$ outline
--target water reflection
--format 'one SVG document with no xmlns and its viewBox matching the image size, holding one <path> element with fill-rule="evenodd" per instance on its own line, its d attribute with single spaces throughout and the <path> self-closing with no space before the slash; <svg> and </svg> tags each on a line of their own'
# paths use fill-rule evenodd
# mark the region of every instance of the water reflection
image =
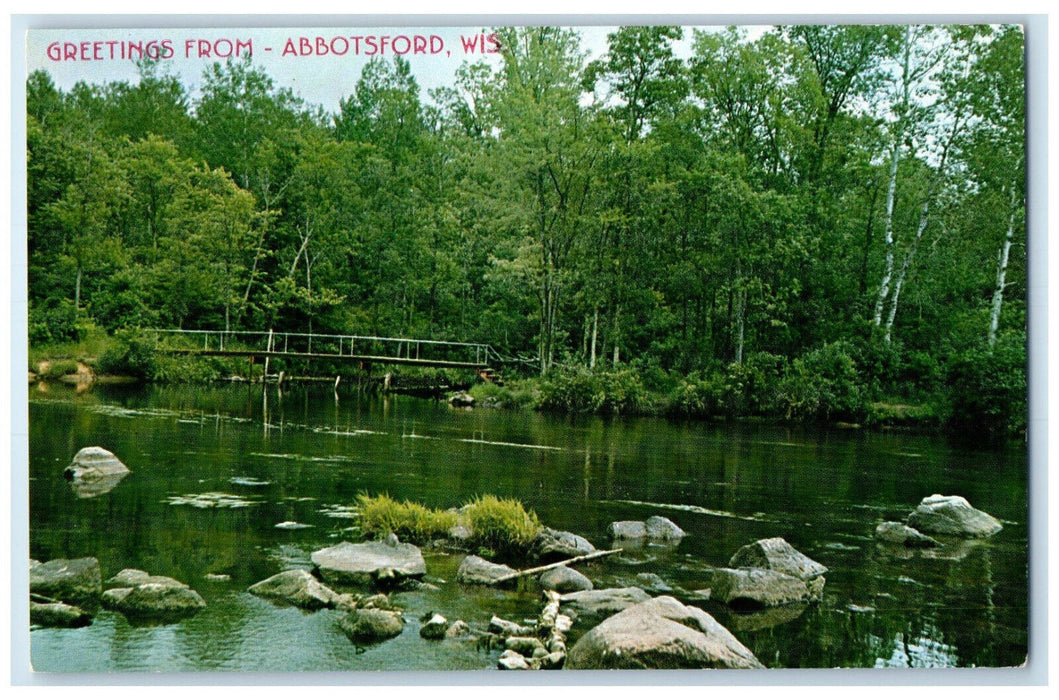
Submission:
<svg viewBox="0 0 1059 700">
<path fill-rule="evenodd" d="M 193 619 L 159 629 L 131 629 L 120 616 L 106 613 L 78 637 L 67 630 L 33 631 L 33 663 L 41 670 L 245 670 L 487 668 L 492 661 L 480 652 L 454 649 L 426 651 L 410 634 L 358 656 L 330 618 L 281 611 L 244 593 L 246 587 L 292 565 L 307 565 L 310 552 L 354 536 L 350 508 L 359 493 L 383 493 L 447 509 L 485 492 L 520 499 L 550 527 L 575 533 L 607 548 L 609 522 L 665 515 L 689 533 L 676 547 L 632 549 L 584 568 L 597 587 L 662 581 L 676 596 L 717 616 L 769 666 L 825 668 L 887 665 L 1015 665 L 1026 659 L 1026 454 L 963 451 L 927 437 L 871 434 L 818 434 L 764 426 L 675 424 L 659 420 L 558 418 L 520 411 L 450 411 L 447 404 L 401 397 L 361 398 L 340 388 L 338 404 L 332 387 L 238 385 L 229 387 L 98 388 L 82 394 L 59 386 L 30 396 L 30 554 L 38 560 L 96 555 L 106 577 L 128 566 L 186 581 L 206 597 L 209 607 Z M 709 567 L 725 565 L 738 548 L 758 538 L 781 536 L 830 570 L 822 604 L 736 616 L 701 594 Z M 901 519 L 924 495 L 955 492 L 1006 522 L 1004 532 L 985 542 L 953 540 L 935 552 L 877 547 L 871 535 L 879 519 Z M 450 587 L 435 595 L 409 594 L 404 603 L 487 623 L 492 613 L 531 618 L 540 611 L 535 592 L 472 594 Z M 67 487 L 60 472 L 79 448 L 105 443 L 137 476 L 86 499 Z M 244 508 L 191 507 L 179 498 L 223 493 L 254 504 Z M 458 562 L 432 556 L 429 575 L 450 581 Z M 312 525 L 303 529 L 275 528 L 284 521 Z"/>
</svg>

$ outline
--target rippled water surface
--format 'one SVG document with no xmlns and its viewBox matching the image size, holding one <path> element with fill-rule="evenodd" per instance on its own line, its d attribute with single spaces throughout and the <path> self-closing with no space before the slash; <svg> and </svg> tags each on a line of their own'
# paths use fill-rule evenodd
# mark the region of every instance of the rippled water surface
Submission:
<svg viewBox="0 0 1059 700">
<path fill-rule="evenodd" d="M 981 453 L 931 437 L 859 432 L 816 432 L 752 425 L 677 424 L 655 419 L 568 418 L 490 409 L 465 410 L 422 399 L 336 397 L 330 388 L 296 387 L 280 394 L 274 387 L 236 385 L 220 387 L 99 388 L 80 394 L 58 386 L 30 389 L 30 555 L 35 559 L 97 557 L 105 579 L 128 567 L 177 578 L 199 591 L 209 604 L 200 614 L 175 624 L 132 627 L 120 613 L 101 611 L 86 629 L 33 629 L 30 656 L 37 672 L 447 670 L 495 668 L 499 651 L 456 640 L 429 642 L 419 637 L 419 616 L 431 610 L 483 629 L 493 614 L 520 621 L 540 612 L 539 592 L 527 585 L 510 592 L 452 584 L 460 556 L 427 552 L 428 576 L 445 582 L 439 590 L 395 593 L 408 623 L 400 638 L 359 649 L 337 628 L 335 611 L 305 612 L 248 595 L 246 587 L 286 568 L 309 567 L 311 552 L 354 536 L 351 507 L 358 493 L 384 493 L 446 509 L 485 493 L 518 498 L 550 527 L 576 532 L 604 548 L 608 523 L 664 514 L 689 533 L 676 548 L 646 547 L 581 567 L 598 587 L 636 585 L 684 594 L 708 586 L 706 568 L 725 565 L 737 548 L 762 537 L 781 536 L 829 569 L 823 603 L 736 616 L 715 602 L 695 602 L 732 630 L 767 666 L 776 668 L 1012 666 L 1025 662 L 1027 651 L 1027 457 L 1020 449 Z M 935 552 L 904 552 L 877 546 L 870 534 L 881 519 L 902 519 L 925 495 L 957 494 L 1004 521 L 1004 530 L 988 541 L 952 542 Z M 60 476 L 73 454 L 92 444 L 116 453 L 133 472 L 104 494 L 78 493 Z"/>
</svg>

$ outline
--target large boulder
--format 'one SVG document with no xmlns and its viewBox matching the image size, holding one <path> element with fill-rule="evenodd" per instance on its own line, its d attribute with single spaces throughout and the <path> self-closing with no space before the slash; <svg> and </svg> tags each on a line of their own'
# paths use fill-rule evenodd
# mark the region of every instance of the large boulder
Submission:
<svg viewBox="0 0 1059 700">
<path fill-rule="evenodd" d="M 291 569 L 277 574 L 250 586 L 248 590 L 251 594 L 274 601 L 282 602 L 301 608 L 311 610 L 335 607 L 339 595 L 318 581 L 307 571 L 300 569 Z"/>
<path fill-rule="evenodd" d="M 517 573 L 515 569 L 502 564 L 493 563 L 475 555 L 469 555 L 463 559 L 457 571 L 456 578 L 458 582 L 467 584 L 494 585 L 506 576 Z"/>
<path fill-rule="evenodd" d="M 540 559 L 546 562 L 566 559 L 593 553 L 597 549 L 586 539 L 569 532 L 555 530 L 545 527 L 538 534 L 534 547 L 539 553 Z"/>
<path fill-rule="evenodd" d="M 632 606 L 649 600 L 651 596 L 641 589 L 636 587 L 627 587 L 582 591 L 564 594 L 560 598 L 560 604 L 564 612 L 579 620 L 587 618 L 603 618 L 622 611 Z"/>
<path fill-rule="evenodd" d="M 110 476 L 125 476 L 130 470 L 114 454 L 98 446 L 84 448 L 77 452 L 72 461 L 65 469 L 63 473 L 65 478 L 72 481 L 77 480 L 92 480 Z"/>
<path fill-rule="evenodd" d="M 576 669 L 689 669 L 722 668 L 759 669 L 764 667 L 749 649 L 707 613 L 697 608 L 683 605 L 671 597 L 663 596 L 638 604 L 610 617 L 586 633 L 569 651 L 565 668 Z"/>
<path fill-rule="evenodd" d="M 887 521 L 879 524 L 875 531 L 875 538 L 883 542 L 910 547 L 920 547 L 927 548 L 939 546 L 939 542 L 933 538 L 926 535 L 913 528 L 898 522 Z"/>
<path fill-rule="evenodd" d="M 738 569 L 721 568 L 713 570 L 711 578 L 711 599 L 720 600 L 731 607 L 748 610 L 806 602 L 818 599 L 817 592 L 801 579 L 778 571 L 756 568 L 742 568 Z"/>
<path fill-rule="evenodd" d="M 400 635 L 404 627 L 404 619 L 399 612 L 377 609 L 360 609 L 351 611 L 340 619 L 338 623 L 340 628 L 354 643 L 367 644 L 383 641 Z"/>
<path fill-rule="evenodd" d="M 425 561 L 419 548 L 411 544 L 374 541 L 356 544 L 346 542 L 312 553 L 311 559 L 324 581 L 331 583 L 353 584 L 363 586 L 374 584 L 379 585 L 399 583 L 402 579 L 423 577 L 426 573 Z"/>
<path fill-rule="evenodd" d="M 157 583 L 147 583 L 131 587 L 115 588 L 107 590 L 102 597 L 104 607 L 120 612 L 130 619 L 154 622 L 173 622 L 193 615 L 206 606 L 206 602 L 197 592 L 182 584 L 176 586 Z"/>
<path fill-rule="evenodd" d="M 757 568 L 777 571 L 807 581 L 821 576 L 827 572 L 827 568 L 798 551 L 781 537 L 775 537 L 756 541 L 741 548 L 734 554 L 729 563 L 730 568 Z"/>
<path fill-rule="evenodd" d="M 970 538 L 984 538 L 992 536 L 1002 529 L 1000 521 L 988 514 L 972 507 L 967 500 L 959 496 L 946 496 L 935 494 L 924 499 L 908 517 L 908 524 L 922 532 Z"/>
<path fill-rule="evenodd" d="M 102 581 L 99 561 L 93 557 L 77 559 L 56 559 L 45 562 L 31 562 L 30 573 L 30 592 L 49 597 L 59 601 L 81 605 L 98 605 L 102 589 Z"/>
<path fill-rule="evenodd" d="M 565 566 L 560 566 L 543 572 L 538 580 L 543 588 L 561 593 L 592 590 L 593 586 L 592 581 L 578 571 Z"/>
</svg>

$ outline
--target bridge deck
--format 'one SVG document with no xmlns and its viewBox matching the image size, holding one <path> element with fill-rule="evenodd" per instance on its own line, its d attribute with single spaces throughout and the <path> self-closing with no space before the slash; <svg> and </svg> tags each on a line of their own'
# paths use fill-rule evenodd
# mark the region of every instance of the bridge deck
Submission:
<svg viewBox="0 0 1059 700">
<path fill-rule="evenodd" d="M 200 356 L 269 358 L 276 359 L 303 359 L 351 361 L 372 364 L 381 364 L 458 369 L 480 370 L 489 368 L 491 363 L 431 359 L 411 357 L 401 357 L 328 353 L 246 349 L 232 350 L 182 349 L 170 349 L 162 351 L 170 354 Z"/>
</svg>

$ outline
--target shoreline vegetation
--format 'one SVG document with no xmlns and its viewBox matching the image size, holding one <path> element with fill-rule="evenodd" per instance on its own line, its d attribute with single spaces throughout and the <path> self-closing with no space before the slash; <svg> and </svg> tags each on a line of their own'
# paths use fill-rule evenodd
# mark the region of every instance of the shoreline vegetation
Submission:
<svg viewBox="0 0 1059 700">
<path fill-rule="evenodd" d="M 376 55 L 358 71 L 336 77 L 337 111 L 310 104 L 248 57 L 211 64 L 193 86 L 155 59 L 138 63 L 139 78 L 59 85 L 45 69 L 26 78 L 27 332 L 32 361 L 53 360 L 44 372 L 66 377 L 70 359 L 100 376 L 122 375 L 154 382 L 203 382 L 264 372 L 245 360 L 191 359 L 161 353 L 141 329 L 178 329 L 227 334 L 351 335 L 488 346 L 502 359 L 503 387 L 473 386 L 475 377 L 435 374 L 492 402 L 563 413 L 924 428 L 994 443 L 1024 434 L 1028 423 L 1025 75 L 1023 27 L 1008 25 L 805 25 L 711 30 L 670 26 L 616 26 L 601 54 L 590 60 L 577 27 L 496 27 L 496 61 L 463 63 L 451 85 L 423 92 L 411 61 Z M 342 376 L 343 391 L 355 382 L 349 366 L 269 363 L 287 376 Z M 401 368 L 393 376 L 431 390 L 431 375 Z"/>
<path fill-rule="evenodd" d="M 1025 372 L 1019 362 L 1018 349 L 1001 347 L 991 354 L 964 355 L 952 360 L 931 392 L 888 393 L 858 364 L 857 348 L 847 343 L 834 343 L 790 361 L 774 355 L 750 355 L 746 361 L 684 375 L 634 363 L 592 369 L 574 364 L 558 365 L 548 374 L 505 377 L 503 383 L 482 382 L 475 374 L 405 368 L 390 375 L 393 384 L 418 387 L 410 391 L 384 387 L 382 377 L 349 375 L 350 368 L 286 367 L 280 361 L 266 378 L 261 364 L 248 365 L 245 360 L 167 356 L 156 343 L 128 330 L 112 337 L 95 329 L 82 341 L 29 348 L 29 383 L 57 381 L 85 388 L 93 384 L 189 384 L 234 381 L 275 382 L 283 368 L 289 381 L 333 381 L 347 372 L 346 388 L 367 393 L 388 391 L 441 399 L 458 390 L 464 396 L 459 404 L 573 415 L 654 416 L 681 421 L 757 421 L 796 425 L 971 435 L 980 443 L 1001 444 L 1026 437 Z"/>
</svg>

